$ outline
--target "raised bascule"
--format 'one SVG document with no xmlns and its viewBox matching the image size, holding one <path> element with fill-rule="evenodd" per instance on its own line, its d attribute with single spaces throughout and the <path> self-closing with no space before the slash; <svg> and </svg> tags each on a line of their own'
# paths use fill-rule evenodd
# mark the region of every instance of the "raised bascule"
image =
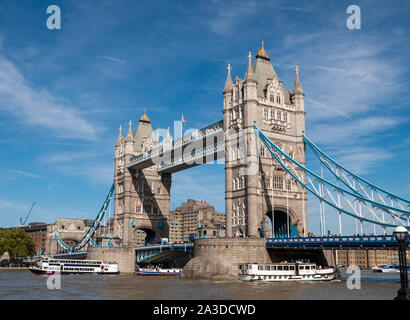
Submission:
<svg viewBox="0 0 410 320">
<path fill-rule="evenodd" d="M 291 238 L 306 239 L 308 234 L 307 223 L 307 190 L 319 199 L 321 236 L 325 236 L 326 226 L 325 206 L 330 207 L 338 216 L 340 237 L 342 234 L 342 215 L 352 217 L 356 220 L 357 232 L 363 234 L 363 223 L 368 223 L 382 228 L 385 235 L 387 228 L 403 225 L 410 229 L 410 202 L 373 185 L 349 171 L 328 156 L 305 136 L 305 96 L 299 77 L 299 67 L 295 68 L 296 75 L 292 91 L 285 89 L 272 64 L 262 41 L 262 47 L 258 50 L 254 64 L 249 52 L 247 70 L 243 80 L 237 77 L 232 81 L 230 64 L 223 92 L 223 119 L 200 130 L 194 130 L 189 135 L 182 136 L 182 124 L 174 130 L 173 139 L 168 130 L 153 130 L 145 111 L 134 131 L 130 120 L 127 136 L 123 137 L 121 126 L 115 149 L 114 191 L 114 236 L 120 240 L 121 247 L 98 247 L 91 239 L 105 212 L 107 199 L 91 230 L 84 236 L 74 249 L 90 244 L 88 254 L 90 259 L 118 259 L 120 272 L 133 272 L 137 253 L 138 261 L 157 255 L 154 248 L 136 248 L 136 237 L 143 230 L 148 239 L 169 237 L 169 216 L 172 173 L 209 162 L 225 163 L 225 189 L 226 237 L 217 239 L 197 239 L 188 249 L 195 252 L 194 258 L 189 261 L 182 272 L 183 278 L 213 278 L 234 276 L 239 263 L 257 262 L 270 263 L 274 257 L 267 249 L 282 246 L 276 239 L 286 239 L 289 248 Z M 317 174 L 307 168 L 305 158 L 306 146 L 313 152 L 321 167 L 321 173 Z M 187 251 L 187 247 L 159 247 L 158 255 L 164 248 L 168 255 L 172 250 Z M 70 249 L 57 234 L 56 238 L 64 249 Z M 375 245 L 372 239 L 363 239 L 371 243 Z M 358 240 L 352 239 L 356 246 Z"/>
</svg>

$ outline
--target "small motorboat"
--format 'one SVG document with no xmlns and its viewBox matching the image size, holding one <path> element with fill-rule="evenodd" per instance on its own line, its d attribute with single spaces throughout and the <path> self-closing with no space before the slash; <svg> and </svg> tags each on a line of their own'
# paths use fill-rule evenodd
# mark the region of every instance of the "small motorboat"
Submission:
<svg viewBox="0 0 410 320">
<path fill-rule="evenodd" d="M 155 267 L 153 268 L 137 268 L 134 273 L 135 275 L 146 276 L 177 276 L 181 275 L 181 273 L 182 269 L 178 268 L 165 268 Z"/>
</svg>

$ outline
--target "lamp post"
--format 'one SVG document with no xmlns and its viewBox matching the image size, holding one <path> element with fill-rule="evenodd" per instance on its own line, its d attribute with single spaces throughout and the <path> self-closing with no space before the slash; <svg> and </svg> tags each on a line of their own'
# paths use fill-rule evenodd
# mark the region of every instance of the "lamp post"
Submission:
<svg viewBox="0 0 410 320">
<path fill-rule="evenodd" d="M 400 276 L 401 287 L 398 291 L 398 294 L 395 300 L 409 300 L 408 283 L 407 258 L 406 260 L 406 247 L 405 242 L 408 236 L 408 232 L 406 228 L 402 226 L 398 226 L 393 232 L 395 239 L 399 242 L 398 253 L 399 258 Z"/>
</svg>

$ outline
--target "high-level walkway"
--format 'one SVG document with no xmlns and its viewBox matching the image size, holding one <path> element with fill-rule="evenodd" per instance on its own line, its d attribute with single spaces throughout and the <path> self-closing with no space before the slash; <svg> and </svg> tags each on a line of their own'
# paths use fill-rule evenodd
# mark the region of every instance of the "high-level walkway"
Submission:
<svg viewBox="0 0 410 320">
<path fill-rule="evenodd" d="M 198 165 L 214 161 L 224 157 L 224 140 L 223 119 L 206 127 L 195 131 L 190 134 L 179 139 L 174 140 L 171 145 L 161 144 L 153 149 L 142 153 L 131 158 L 127 168 L 130 169 L 144 169 L 158 164 L 158 173 L 172 173 L 183 170 Z"/>
</svg>

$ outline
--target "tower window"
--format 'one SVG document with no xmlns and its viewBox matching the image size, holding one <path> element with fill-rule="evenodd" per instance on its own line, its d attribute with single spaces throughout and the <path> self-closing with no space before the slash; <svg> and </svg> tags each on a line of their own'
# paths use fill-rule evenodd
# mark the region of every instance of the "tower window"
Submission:
<svg viewBox="0 0 410 320">
<path fill-rule="evenodd" d="M 144 212 L 150 214 L 151 212 L 151 205 L 144 205 Z"/>
<path fill-rule="evenodd" d="M 265 107 L 263 111 L 264 112 L 263 115 L 264 119 L 268 119 L 269 117 L 269 112 Z"/>
<path fill-rule="evenodd" d="M 291 191 L 292 189 L 292 181 L 290 180 L 286 180 L 286 190 Z"/>
<path fill-rule="evenodd" d="M 239 189 L 243 189 L 244 187 L 244 177 L 242 176 L 239 180 Z"/>
<path fill-rule="evenodd" d="M 278 120 L 279 120 L 279 111 L 277 110 L 275 110 L 275 119 Z"/>
<path fill-rule="evenodd" d="M 280 176 L 277 175 L 273 177 L 273 188 L 276 189 L 282 190 L 283 188 L 283 178 L 284 177 Z"/>
<path fill-rule="evenodd" d="M 271 93 L 270 96 L 270 101 L 273 102 L 274 102 L 274 94 Z"/>
</svg>

